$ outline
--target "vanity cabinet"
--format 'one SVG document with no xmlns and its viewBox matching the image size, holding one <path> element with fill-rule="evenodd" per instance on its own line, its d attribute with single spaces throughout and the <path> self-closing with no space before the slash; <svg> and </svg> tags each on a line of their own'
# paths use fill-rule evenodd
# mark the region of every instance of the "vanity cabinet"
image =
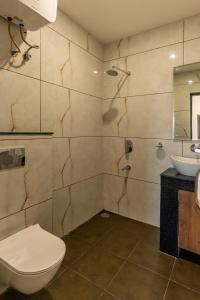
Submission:
<svg viewBox="0 0 200 300">
<path fill-rule="evenodd" d="M 174 168 L 170 168 L 161 174 L 161 194 L 160 217 L 160 249 L 161 251 L 174 256 L 179 256 L 179 246 L 178 242 L 179 230 L 179 191 L 183 191 L 194 192 L 195 182 L 195 178 L 190 176 L 186 176 L 178 174 Z"/>
</svg>

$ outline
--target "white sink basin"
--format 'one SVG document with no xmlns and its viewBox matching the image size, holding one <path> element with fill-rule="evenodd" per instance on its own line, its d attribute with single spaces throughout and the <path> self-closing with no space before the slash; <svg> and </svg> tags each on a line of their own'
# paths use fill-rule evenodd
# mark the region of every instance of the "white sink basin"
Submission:
<svg viewBox="0 0 200 300">
<path fill-rule="evenodd" d="M 178 172 L 183 175 L 192 176 L 196 176 L 197 171 L 200 169 L 200 158 L 188 158 L 172 155 L 170 157 L 173 164 L 177 171 Z"/>
</svg>

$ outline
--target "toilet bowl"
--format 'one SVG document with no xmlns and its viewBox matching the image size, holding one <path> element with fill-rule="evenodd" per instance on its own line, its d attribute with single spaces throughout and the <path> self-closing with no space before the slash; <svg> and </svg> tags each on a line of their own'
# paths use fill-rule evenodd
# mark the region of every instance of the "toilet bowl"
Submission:
<svg viewBox="0 0 200 300">
<path fill-rule="evenodd" d="M 0 281 L 4 284 L 15 289 L 24 294 L 32 294 L 40 290 L 46 286 L 54 276 L 58 270 L 64 258 L 66 250 L 65 243 L 59 238 L 44 230 L 38 225 L 31 226 L 1 241 L 0 242 Z"/>
</svg>

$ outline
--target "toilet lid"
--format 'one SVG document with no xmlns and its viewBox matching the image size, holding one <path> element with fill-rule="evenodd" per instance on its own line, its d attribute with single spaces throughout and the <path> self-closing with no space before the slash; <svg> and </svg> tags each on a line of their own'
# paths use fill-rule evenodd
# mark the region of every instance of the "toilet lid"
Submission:
<svg viewBox="0 0 200 300">
<path fill-rule="evenodd" d="M 0 259 L 11 268 L 18 273 L 32 274 L 34 273 L 43 272 L 48 269 L 51 268 L 63 259 L 66 250 L 65 243 L 59 238 L 55 236 L 44 230 L 38 225 L 31 226 L 1 241 L 0 242 Z"/>
</svg>

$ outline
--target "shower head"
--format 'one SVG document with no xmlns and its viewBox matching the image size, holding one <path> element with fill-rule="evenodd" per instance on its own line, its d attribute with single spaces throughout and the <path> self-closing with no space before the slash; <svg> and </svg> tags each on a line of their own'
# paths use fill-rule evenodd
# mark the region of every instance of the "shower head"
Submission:
<svg viewBox="0 0 200 300">
<path fill-rule="evenodd" d="M 118 76 L 119 72 L 118 71 L 122 72 L 128 76 L 132 75 L 131 74 L 131 73 L 116 66 L 112 66 L 112 68 L 106 71 L 107 74 L 111 76 Z"/>
</svg>

